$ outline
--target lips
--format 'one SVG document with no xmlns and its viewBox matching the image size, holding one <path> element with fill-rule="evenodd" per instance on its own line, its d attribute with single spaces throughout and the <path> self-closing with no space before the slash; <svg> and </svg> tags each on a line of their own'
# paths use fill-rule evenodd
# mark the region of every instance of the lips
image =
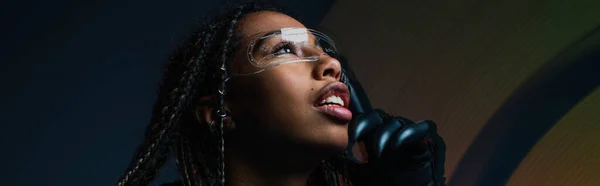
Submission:
<svg viewBox="0 0 600 186">
<path fill-rule="evenodd" d="M 344 84 L 340 82 L 333 82 L 324 87 L 319 93 L 318 97 L 315 101 L 313 106 L 322 113 L 336 120 L 336 121 L 340 121 L 346 123 L 352 119 L 352 112 L 348 109 L 349 105 L 349 92 L 348 87 Z M 340 98 L 344 102 L 343 106 L 335 104 L 327 104 L 323 105 L 321 102 L 331 96 L 336 96 Z"/>
</svg>

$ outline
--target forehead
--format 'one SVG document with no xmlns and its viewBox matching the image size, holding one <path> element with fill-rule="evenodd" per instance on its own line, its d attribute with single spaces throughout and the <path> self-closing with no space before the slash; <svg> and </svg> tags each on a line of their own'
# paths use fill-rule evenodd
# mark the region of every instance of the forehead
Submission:
<svg viewBox="0 0 600 186">
<path fill-rule="evenodd" d="M 281 29 L 287 27 L 305 27 L 304 25 L 295 19 L 287 15 L 281 13 L 269 11 L 260 11 L 248 15 L 243 18 L 242 19 L 238 28 L 238 30 L 244 37 L 248 37 L 255 36 L 259 34 Z"/>
</svg>

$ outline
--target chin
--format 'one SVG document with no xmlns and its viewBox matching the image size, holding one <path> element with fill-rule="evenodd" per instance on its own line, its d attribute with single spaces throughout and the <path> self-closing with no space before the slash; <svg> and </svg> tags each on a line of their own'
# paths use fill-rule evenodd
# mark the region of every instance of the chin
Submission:
<svg viewBox="0 0 600 186">
<path fill-rule="evenodd" d="M 317 141 L 317 145 L 319 150 L 326 154 L 326 156 L 331 156 L 336 155 L 343 152 L 347 148 L 348 144 L 348 137 L 347 130 L 346 130 L 342 132 L 328 133 L 323 135 L 326 136 Z"/>
</svg>

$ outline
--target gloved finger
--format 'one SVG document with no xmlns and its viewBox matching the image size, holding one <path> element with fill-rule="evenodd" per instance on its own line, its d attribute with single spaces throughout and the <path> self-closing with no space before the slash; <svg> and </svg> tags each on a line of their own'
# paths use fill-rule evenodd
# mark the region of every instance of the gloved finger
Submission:
<svg viewBox="0 0 600 186">
<path fill-rule="evenodd" d="M 382 119 L 377 112 L 370 112 L 368 113 L 362 114 L 358 116 L 350 122 L 350 125 L 348 131 L 350 145 L 356 142 L 357 141 L 362 140 L 366 136 L 370 136 L 370 135 L 378 126 L 382 124 Z"/>
<path fill-rule="evenodd" d="M 385 120 L 384 123 L 377 128 L 372 137 L 369 141 L 367 147 L 367 151 L 370 159 L 374 158 L 376 159 L 380 159 L 383 152 L 389 144 L 388 144 L 392 138 L 393 134 L 402 128 L 402 124 L 397 120 L 393 119 Z"/>
<path fill-rule="evenodd" d="M 415 122 L 406 118 L 398 116 L 394 116 L 393 118 L 399 121 L 404 125 L 402 126 L 406 125 L 415 123 Z"/>
<path fill-rule="evenodd" d="M 395 133 L 392 139 L 388 148 L 393 149 L 397 149 L 406 144 L 415 144 L 417 145 L 428 137 L 431 131 L 430 124 L 424 121 L 422 121 L 413 124 L 405 125 L 399 132 Z"/>
</svg>

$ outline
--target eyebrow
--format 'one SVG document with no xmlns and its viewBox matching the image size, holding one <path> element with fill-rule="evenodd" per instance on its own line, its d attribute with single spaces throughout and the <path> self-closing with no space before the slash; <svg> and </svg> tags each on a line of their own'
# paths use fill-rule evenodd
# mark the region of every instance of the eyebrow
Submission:
<svg viewBox="0 0 600 186">
<path fill-rule="evenodd" d="M 274 34 L 280 31 L 281 30 L 276 30 L 268 32 L 265 34 L 261 35 L 258 39 L 257 43 L 254 44 L 254 47 L 252 51 L 252 54 L 256 53 L 259 47 L 260 48 L 262 46 L 265 40 L 264 39 L 260 39 L 260 38 L 270 35 Z"/>
<path fill-rule="evenodd" d="M 264 44 L 265 39 L 260 39 L 260 38 L 274 34 L 281 31 L 282 30 L 274 30 L 269 32 L 268 32 L 264 34 L 259 37 L 257 43 L 254 44 L 254 47 L 252 51 L 251 50 L 252 54 L 256 53 L 259 48 Z M 312 37 L 308 37 L 312 39 L 315 44 L 320 46 L 319 40 L 317 36 L 311 33 L 310 35 L 314 36 Z"/>
</svg>

